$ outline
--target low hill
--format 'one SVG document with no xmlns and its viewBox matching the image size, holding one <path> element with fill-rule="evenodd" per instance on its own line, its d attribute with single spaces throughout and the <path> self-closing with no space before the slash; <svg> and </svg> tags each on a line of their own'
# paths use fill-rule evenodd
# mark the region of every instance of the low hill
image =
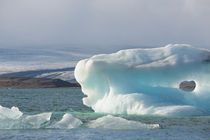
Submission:
<svg viewBox="0 0 210 140">
<path fill-rule="evenodd" d="M 20 77 L 0 77 L 0 88 L 78 88 L 81 86 L 77 83 L 72 83 L 58 79 L 40 78 L 21 77 Z"/>
</svg>

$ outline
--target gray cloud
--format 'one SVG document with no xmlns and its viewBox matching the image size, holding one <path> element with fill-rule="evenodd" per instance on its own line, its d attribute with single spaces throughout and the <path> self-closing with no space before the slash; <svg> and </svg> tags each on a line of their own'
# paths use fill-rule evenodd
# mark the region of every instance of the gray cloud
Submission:
<svg viewBox="0 0 210 140">
<path fill-rule="evenodd" d="M 208 46 L 210 43 L 209 35 L 210 36 L 210 18 L 209 0 L 177 0 L 175 1 L 163 0 L 99 0 L 0 0 L 0 46 L 23 46 L 30 45 L 34 46 L 60 44 L 93 44 L 97 46 L 97 44 L 110 45 L 130 45 L 134 46 L 143 45 L 164 45 L 170 43 L 188 43 L 194 45 Z"/>
</svg>

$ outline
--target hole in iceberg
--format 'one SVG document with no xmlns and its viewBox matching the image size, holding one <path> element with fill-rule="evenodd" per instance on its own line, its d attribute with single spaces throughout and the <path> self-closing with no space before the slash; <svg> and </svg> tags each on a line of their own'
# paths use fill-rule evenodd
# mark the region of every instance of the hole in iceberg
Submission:
<svg viewBox="0 0 210 140">
<path fill-rule="evenodd" d="M 195 81 L 184 81 L 180 83 L 179 86 L 179 87 L 181 90 L 191 92 L 195 89 L 196 85 Z"/>
</svg>

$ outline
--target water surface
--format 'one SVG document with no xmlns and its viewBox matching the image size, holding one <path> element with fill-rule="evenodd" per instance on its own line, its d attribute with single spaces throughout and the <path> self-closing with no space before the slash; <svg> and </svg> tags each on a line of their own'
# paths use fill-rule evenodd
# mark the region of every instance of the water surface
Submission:
<svg viewBox="0 0 210 140">
<path fill-rule="evenodd" d="M 81 140 L 88 139 L 208 139 L 210 136 L 210 116 L 172 117 L 152 116 L 128 115 L 125 114 L 117 115 L 110 114 L 114 117 L 116 117 L 112 122 L 108 121 L 108 128 L 104 128 L 100 126 L 96 119 L 101 118 L 106 124 L 108 120 L 102 119 L 109 114 L 94 113 L 92 109 L 82 104 L 82 99 L 84 96 L 80 89 L 0 89 L 0 105 L 7 108 L 10 108 L 14 106 L 18 107 L 23 114 L 23 116 L 28 116 L 45 113 L 52 113 L 50 120 L 42 123 L 37 127 L 27 123 L 23 119 L 19 122 L 10 119 L 6 119 L 1 121 L 0 139 L 83 139 Z M 64 127 L 56 128 L 51 127 L 57 122 L 62 119 L 63 115 L 67 113 L 72 114 L 76 118 L 82 121 L 82 125 L 79 126 L 72 129 L 68 129 Z M 159 124 L 160 128 L 153 129 L 142 127 L 141 129 L 135 128 L 138 124 L 137 123 L 140 123 L 148 125 L 153 124 Z M 43 121 L 44 117 L 36 116 L 34 121 Z M 90 127 L 89 123 L 93 121 L 96 128 Z M 135 126 L 130 123 L 135 120 L 136 124 Z M 123 121 L 118 118 L 126 119 L 127 122 Z M 121 125 L 125 122 L 126 126 Z"/>
</svg>

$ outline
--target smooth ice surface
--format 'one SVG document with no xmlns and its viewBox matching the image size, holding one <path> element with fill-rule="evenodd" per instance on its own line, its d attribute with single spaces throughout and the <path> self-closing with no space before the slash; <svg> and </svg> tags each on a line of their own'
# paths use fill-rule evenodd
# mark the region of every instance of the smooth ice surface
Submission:
<svg viewBox="0 0 210 140">
<path fill-rule="evenodd" d="M 24 117 L 23 120 L 23 124 L 25 124 L 29 125 L 30 128 L 40 128 L 43 123 L 50 121 L 50 120 L 52 113 L 50 112 L 46 112 L 48 113 L 44 113 L 33 115 L 29 115 Z"/>
<path fill-rule="evenodd" d="M 140 122 L 128 120 L 125 119 L 120 117 L 115 117 L 111 115 L 106 115 L 108 116 L 104 116 L 95 120 L 93 120 L 88 123 L 88 127 L 92 128 L 96 128 L 111 129 L 127 129 L 125 130 L 132 129 L 152 129 L 159 128 L 159 124 L 145 124 Z"/>
<path fill-rule="evenodd" d="M 124 50 L 111 54 L 106 54 L 96 55 L 90 58 L 79 61 L 75 70 L 75 74 L 76 80 L 82 85 L 82 90 L 87 97 L 83 99 L 83 103 L 91 108 L 96 112 L 101 112 L 119 114 L 143 114 L 166 115 L 209 115 L 210 103 L 210 87 L 209 83 L 210 77 L 210 51 L 205 49 L 200 49 L 189 46 L 191 45 L 179 44 L 171 44 L 164 47 L 145 49 L 134 49 Z M 179 84 L 183 81 L 189 81 L 192 80 L 196 82 L 196 89 L 192 92 L 186 92 L 179 89 Z"/>
<path fill-rule="evenodd" d="M 55 123 L 56 124 L 51 127 L 53 128 L 66 129 L 70 129 L 80 127 L 78 126 L 82 125 L 82 121 L 72 116 L 71 114 L 67 113 L 65 114 L 64 115 L 60 121 Z"/>
</svg>

